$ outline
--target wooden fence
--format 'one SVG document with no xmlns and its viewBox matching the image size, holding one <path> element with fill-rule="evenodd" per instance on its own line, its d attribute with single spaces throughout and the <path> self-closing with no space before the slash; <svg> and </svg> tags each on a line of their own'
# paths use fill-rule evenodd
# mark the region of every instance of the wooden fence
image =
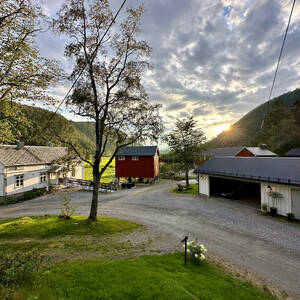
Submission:
<svg viewBox="0 0 300 300">
<path fill-rule="evenodd" d="M 94 182 L 92 181 L 80 179 L 70 178 L 59 178 L 59 184 L 64 185 L 70 187 L 77 187 L 88 190 L 92 190 L 93 188 Z M 99 191 L 103 191 L 105 192 L 110 191 L 110 192 L 118 190 L 117 189 L 117 185 L 113 183 L 101 183 L 100 181 Z"/>
</svg>

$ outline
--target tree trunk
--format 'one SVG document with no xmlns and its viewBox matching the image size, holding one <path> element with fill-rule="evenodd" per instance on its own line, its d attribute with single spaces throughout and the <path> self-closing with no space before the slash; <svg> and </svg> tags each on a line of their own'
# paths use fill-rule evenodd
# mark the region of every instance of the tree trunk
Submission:
<svg viewBox="0 0 300 300">
<path fill-rule="evenodd" d="M 94 165 L 93 170 L 93 179 L 94 183 L 93 190 L 91 206 L 89 218 L 88 219 L 92 221 L 97 221 L 97 215 L 98 203 L 99 185 L 100 179 L 99 170 L 99 166 L 95 166 L 96 164 Z"/>
<path fill-rule="evenodd" d="M 188 172 L 189 174 L 189 169 L 186 169 L 186 176 L 185 174 L 186 180 L 186 186 L 189 186 L 189 177 Z"/>
</svg>

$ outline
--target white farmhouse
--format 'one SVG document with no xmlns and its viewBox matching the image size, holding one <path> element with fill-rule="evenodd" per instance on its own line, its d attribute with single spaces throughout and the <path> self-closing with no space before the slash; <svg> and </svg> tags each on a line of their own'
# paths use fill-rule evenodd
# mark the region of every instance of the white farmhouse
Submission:
<svg viewBox="0 0 300 300">
<path fill-rule="evenodd" d="M 80 179 L 84 179 L 84 166 L 83 162 L 77 159 L 70 162 L 70 158 L 68 161 L 69 166 L 67 166 L 68 151 L 67 147 L 38 146 L 24 146 L 24 144 L 19 142 L 17 145 L 0 145 L 0 197 L 10 196 L 36 189 L 44 188 L 48 189 L 49 186 L 58 184 L 59 178 L 63 177 L 67 177 Z"/>
</svg>

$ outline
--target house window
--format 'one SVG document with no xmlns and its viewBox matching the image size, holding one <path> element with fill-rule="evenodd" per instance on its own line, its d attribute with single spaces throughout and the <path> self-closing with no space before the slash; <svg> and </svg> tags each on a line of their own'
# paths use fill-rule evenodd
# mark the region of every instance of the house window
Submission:
<svg viewBox="0 0 300 300">
<path fill-rule="evenodd" d="M 15 187 L 23 187 L 24 185 L 24 176 L 23 174 L 21 175 L 16 175 L 15 178 Z"/>
<path fill-rule="evenodd" d="M 138 161 L 138 156 L 132 156 L 132 160 L 134 161 Z"/>
<path fill-rule="evenodd" d="M 123 161 L 125 160 L 125 156 L 120 156 L 119 155 L 118 160 Z"/>
<path fill-rule="evenodd" d="M 47 173 L 43 172 L 41 173 L 40 174 L 40 181 L 41 183 L 46 182 L 46 174 Z"/>
</svg>

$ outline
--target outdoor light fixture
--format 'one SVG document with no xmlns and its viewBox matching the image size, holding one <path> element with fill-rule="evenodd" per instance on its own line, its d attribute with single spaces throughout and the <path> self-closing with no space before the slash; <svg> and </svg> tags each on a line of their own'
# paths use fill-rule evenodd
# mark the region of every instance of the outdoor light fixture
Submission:
<svg viewBox="0 0 300 300">
<path fill-rule="evenodd" d="M 270 185 L 269 185 L 268 184 L 267 189 L 269 189 L 271 192 L 272 188 Z"/>
</svg>

